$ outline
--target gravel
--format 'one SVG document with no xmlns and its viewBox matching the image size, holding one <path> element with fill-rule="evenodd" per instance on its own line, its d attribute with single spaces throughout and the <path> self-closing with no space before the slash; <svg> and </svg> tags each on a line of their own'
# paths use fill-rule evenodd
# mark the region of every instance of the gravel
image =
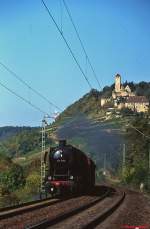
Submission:
<svg viewBox="0 0 150 229">
<path fill-rule="evenodd" d="M 121 229 L 126 227 L 124 226 L 129 226 L 131 229 L 131 226 L 135 226 L 135 228 L 138 228 L 138 226 L 146 226 L 147 229 L 149 228 L 150 229 L 150 200 L 142 194 L 134 191 L 126 190 L 126 196 L 125 200 L 121 206 L 105 221 L 103 223 L 96 227 L 98 229 Z"/>
<path fill-rule="evenodd" d="M 12 217 L 7 219 L 1 220 L 0 225 L 0 229 L 6 229 L 4 228 L 11 229 L 22 229 L 28 226 L 28 225 L 35 224 L 41 222 L 45 220 L 52 219 L 59 215 L 64 214 L 62 213 L 70 211 L 73 209 L 77 208 L 90 202 L 99 198 L 98 196 L 82 196 L 80 197 L 74 198 L 67 200 L 63 202 L 57 203 L 51 206 L 40 208 L 42 209 L 37 209 L 30 212 L 29 212 Z"/>
<path fill-rule="evenodd" d="M 77 214 L 76 215 L 69 218 L 52 227 L 54 229 L 80 229 L 84 227 L 89 223 L 97 218 L 97 216 L 101 215 L 102 214 L 109 208 L 113 206 L 120 198 L 120 193 L 117 192 L 110 195 L 103 200 L 101 201 L 97 204 L 81 213 Z"/>
</svg>

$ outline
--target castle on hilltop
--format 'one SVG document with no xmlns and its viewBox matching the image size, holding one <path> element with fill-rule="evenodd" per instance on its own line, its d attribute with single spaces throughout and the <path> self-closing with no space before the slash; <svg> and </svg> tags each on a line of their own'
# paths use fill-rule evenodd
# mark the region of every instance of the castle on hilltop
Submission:
<svg viewBox="0 0 150 229">
<path fill-rule="evenodd" d="M 135 96 L 135 93 L 133 92 L 131 92 L 131 89 L 128 84 L 125 88 L 121 83 L 121 77 L 118 73 L 115 77 L 115 88 L 112 92 L 112 98 L 115 99 L 118 97 L 124 97 Z"/>
<path fill-rule="evenodd" d="M 101 98 L 101 106 L 104 107 L 109 105 L 110 103 L 113 104 L 113 107 L 118 109 L 127 108 L 128 108 L 135 112 L 147 112 L 149 107 L 149 103 L 148 99 L 144 96 L 136 96 L 135 92 L 132 91 L 129 85 L 127 85 L 124 87 L 121 83 L 121 77 L 118 73 L 115 77 L 115 87 L 113 91 L 112 92 L 112 96 L 110 97 Z"/>
</svg>

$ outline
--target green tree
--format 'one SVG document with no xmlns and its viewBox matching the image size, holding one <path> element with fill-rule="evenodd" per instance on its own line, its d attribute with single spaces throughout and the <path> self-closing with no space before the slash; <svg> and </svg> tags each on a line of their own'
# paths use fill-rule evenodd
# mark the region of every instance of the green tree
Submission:
<svg viewBox="0 0 150 229">
<path fill-rule="evenodd" d="M 126 137 L 127 139 L 127 143 L 126 162 L 126 168 L 124 176 L 125 181 L 128 183 L 132 183 L 136 185 L 138 185 L 142 182 L 144 182 L 147 187 L 148 175 L 148 170 L 149 150 L 149 142 L 148 138 L 144 137 L 145 134 L 145 136 L 150 136 L 149 120 L 150 119 L 142 117 L 144 118 L 137 117 L 128 128 Z M 142 133 L 144 134 L 143 136 L 142 136 L 141 132 Z M 132 128 L 135 127 L 136 129 Z M 140 130 L 141 133 L 139 133 Z"/>
<path fill-rule="evenodd" d="M 2 187 L 5 192 L 6 193 L 10 193 L 21 187 L 25 184 L 25 180 L 23 168 L 19 165 L 15 164 L 13 164 L 11 168 L 6 171 L 2 173 L 1 174 L 1 178 L 0 176 L 1 182 Z"/>
</svg>

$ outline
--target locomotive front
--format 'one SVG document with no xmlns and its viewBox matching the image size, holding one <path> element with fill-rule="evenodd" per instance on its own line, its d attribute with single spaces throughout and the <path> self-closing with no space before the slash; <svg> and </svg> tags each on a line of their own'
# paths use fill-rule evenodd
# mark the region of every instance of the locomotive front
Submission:
<svg viewBox="0 0 150 229">
<path fill-rule="evenodd" d="M 46 191 L 52 194 L 64 194 L 67 192 L 72 192 L 75 187 L 75 182 L 73 172 L 73 165 L 72 167 L 73 161 L 73 155 L 71 147 L 66 146 L 66 141 L 60 141 L 58 147 L 51 148 L 49 155 L 49 169 L 46 184 Z"/>
<path fill-rule="evenodd" d="M 52 147 L 49 152 L 48 155 L 48 171 L 45 183 L 46 192 L 53 194 L 51 195 L 55 195 L 57 194 L 62 195 L 68 193 L 79 193 L 87 191 L 94 187 L 95 181 L 95 165 L 93 161 L 86 156 L 83 152 L 76 148 L 70 145 L 67 145 L 65 140 L 60 140 L 58 146 L 56 147 Z"/>
</svg>

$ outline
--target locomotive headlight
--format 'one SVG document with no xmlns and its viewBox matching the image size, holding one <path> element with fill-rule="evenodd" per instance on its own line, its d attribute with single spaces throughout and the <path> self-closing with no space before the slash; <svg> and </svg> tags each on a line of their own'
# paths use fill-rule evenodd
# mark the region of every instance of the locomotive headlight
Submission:
<svg viewBox="0 0 150 229">
<path fill-rule="evenodd" d="M 74 177 L 72 176 L 70 176 L 70 180 L 73 180 Z"/>
<path fill-rule="evenodd" d="M 54 188 L 52 186 L 51 189 L 52 193 L 54 190 Z"/>
</svg>

